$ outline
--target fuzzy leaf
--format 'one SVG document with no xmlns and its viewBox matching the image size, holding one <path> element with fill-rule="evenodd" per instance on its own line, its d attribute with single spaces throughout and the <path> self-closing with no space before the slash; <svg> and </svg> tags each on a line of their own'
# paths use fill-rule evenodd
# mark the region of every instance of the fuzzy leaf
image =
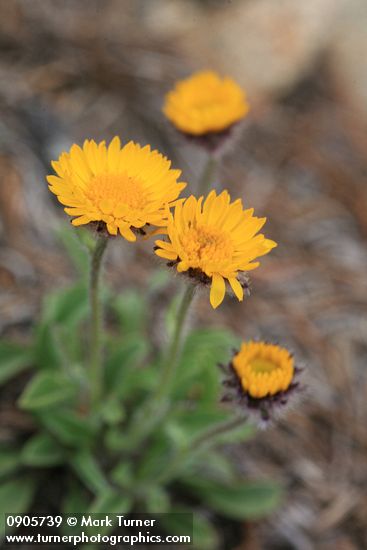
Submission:
<svg viewBox="0 0 367 550">
<path fill-rule="evenodd" d="M 123 406 L 119 399 L 114 395 L 110 395 L 101 406 L 100 413 L 102 418 L 106 424 L 111 425 L 119 424 L 123 420 L 125 416 L 125 411 Z"/>
<path fill-rule="evenodd" d="M 64 458 L 64 453 L 55 440 L 49 434 L 39 433 L 29 439 L 24 446 L 21 453 L 21 460 L 24 465 L 35 467 L 49 467 L 63 462 Z"/>
<path fill-rule="evenodd" d="M 93 240 L 88 230 L 84 230 L 81 226 L 77 230 L 73 229 L 67 224 L 58 231 L 58 236 L 67 252 L 69 257 L 77 271 L 83 275 L 87 275 L 89 268 L 89 262 L 88 247 L 93 245 Z M 85 238 L 85 246 L 83 243 Z"/>
<path fill-rule="evenodd" d="M 81 481 L 84 483 L 87 488 L 97 495 L 106 491 L 110 488 L 109 483 L 100 466 L 93 455 L 86 450 L 82 450 L 73 457 L 70 461 L 71 465 Z"/>
<path fill-rule="evenodd" d="M 44 301 L 43 312 L 43 319 L 48 323 L 55 323 L 67 325 L 72 325 L 78 322 L 87 315 L 89 306 L 88 305 L 88 291 L 87 286 L 84 282 L 80 282 L 76 285 L 58 290 L 48 295 Z"/>
<path fill-rule="evenodd" d="M 62 443 L 68 446 L 81 448 L 89 446 L 91 443 L 97 427 L 92 423 L 90 419 L 78 415 L 74 412 L 69 410 L 56 410 L 54 411 L 48 411 L 46 415 L 40 416 L 40 422 Z"/>
<path fill-rule="evenodd" d="M 148 353 L 148 346 L 146 340 L 140 335 L 135 336 L 126 337 L 116 348 L 107 359 L 105 371 L 105 378 L 107 391 L 112 392 L 120 397 L 130 394 L 137 387 L 145 386 L 144 373 L 139 367 Z"/>
<path fill-rule="evenodd" d="M 186 340 L 177 372 L 174 397 L 178 399 L 189 395 L 191 398 L 208 402 L 217 401 L 220 388 L 220 373 L 217 367 L 219 363 L 228 362 L 230 355 L 231 349 L 235 347 L 237 343 L 237 339 L 230 332 L 216 329 L 202 329 L 191 333 Z"/>
<path fill-rule="evenodd" d="M 69 476 L 61 507 L 61 512 L 68 515 L 85 514 L 90 506 L 90 499 L 88 490 L 73 476 Z M 61 524 L 60 529 L 63 535 L 70 535 L 75 534 L 75 527 L 69 526 L 66 521 Z"/>
<path fill-rule="evenodd" d="M 86 513 L 90 502 L 88 497 L 87 490 L 83 487 L 79 481 L 73 477 L 69 479 L 69 482 L 62 505 L 62 512 L 65 514 L 71 514 L 69 515 Z"/>
<path fill-rule="evenodd" d="M 190 475 L 201 477 L 203 476 L 207 479 L 211 479 L 218 483 L 224 483 L 231 484 L 235 482 L 237 477 L 233 463 L 229 458 L 219 452 L 212 450 L 209 452 L 204 452 L 192 460 L 192 463 L 190 467 Z"/>
<path fill-rule="evenodd" d="M 55 337 L 54 327 L 47 323 L 41 322 L 36 328 L 34 347 L 34 362 L 36 367 L 43 370 L 52 370 L 54 371 L 61 368 L 63 362 L 62 355 L 62 351 L 59 343 Z"/>
<path fill-rule="evenodd" d="M 160 513 L 166 513 L 170 512 L 170 500 L 168 492 L 161 487 L 153 485 L 154 486 L 147 487 L 145 491 L 145 497 L 146 511 L 153 514 Z"/>
<path fill-rule="evenodd" d="M 115 521 L 115 514 L 124 515 L 128 514 L 131 509 L 133 503 L 131 498 L 127 495 L 111 489 L 109 489 L 98 495 L 89 508 L 88 513 L 95 514 L 103 514 L 109 516 L 113 524 Z M 92 526 L 87 528 L 88 535 L 106 534 L 111 531 L 114 527 L 106 526 L 100 526 L 96 527 Z"/>
<path fill-rule="evenodd" d="M 214 481 L 195 476 L 183 480 L 186 486 L 195 494 L 199 497 L 212 509 L 224 515 L 234 519 L 253 519 L 261 517 L 267 514 L 273 510 L 279 505 L 281 497 L 281 488 L 273 482 L 259 481 L 244 482 L 238 481 L 231 484 L 219 484 Z"/>
<path fill-rule="evenodd" d="M 128 514 L 131 509 L 132 505 L 132 500 L 128 495 L 110 489 L 100 494 L 94 501 L 89 508 L 88 513 L 98 514 L 99 513 L 106 514 L 110 513 L 115 514 L 115 513 Z"/>
<path fill-rule="evenodd" d="M 23 477 L 4 482 L 0 486 L 0 538 L 3 538 L 5 523 L 5 514 L 9 513 L 14 514 L 21 514 L 27 512 L 32 501 L 36 486 L 35 478 Z"/>
<path fill-rule="evenodd" d="M 48 408 L 56 407 L 64 403 L 72 401 L 77 392 L 77 389 L 72 381 L 61 372 L 54 372 L 44 371 L 35 375 L 26 387 L 19 400 L 19 405 L 23 410 L 37 411 Z"/>
<path fill-rule="evenodd" d="M 4 478 L 8 476 L 18 468 L 20 463 L 19 458 L 19 453 L 17 450 L 9 448 L 4 448 L 0 450 L 0 478 Z"/>
<path fill-rule="evenodd" d="M 177 411 L 171 418 L 180 425 L 181 429 L 185 431 L 190 439 L 204 430 L 209 428 L 226 420 L 229 416 L 228 412 L 220 409 L 218 406 L 214 407 L 205 404 L 202 406 L 198 405 L 197 409 L 186 411 Z"/>
<path fill-rule="evenodd" d="M 111 473 L 111 479 L 119 486 L 124 489 L 129 488 L 134 481 L 133 474 L 133 464 L 129 461 L 127 462 L 121 462 L 115 467 Z"/>
<path fill-rule="evenodd" d="M 169 514 L 162 516 L 161 521 L 166 532 L 170 534 L 185 535 L 192 537 L 194 550 L 219 550 L 219 539 L 215 528 L 207 518 L 198 511 L 191 508 L 179 507 L 175 507 Z"/>
<path fill-rule="evenodd" d="M 219 537 L 214 525 L 203 515 L 196 513 L 193 519 L 193 548 L 197 550 L 217 550 L 219 547 Z"/>
<path fill-rule="evenodd" d="M 32 365 L 33 361 L 33 356 L 31 350 L 27 347 L 23 345 L 15 344 L 2 341 L 0 343 L 0 384 L 3 384 Z"/>
<path fill-rule="evenodd" d="M 137 473 L 137 477 L 141 480 L 154 480 L 156 476 L 160 474 L 167 464 L 167 459 L 170 452 L 170 445 L 166 437 L 160 437 L 146 449 Z"/>
<path fill-rule="evenodd" d="M 123 334 L 125 335 L 133 333 L 141 333 L 144 329 L 147 317 L 146 305 L 146 301 L 141 293 L 136 290 L 129 289 L 118 296 L 111 305 L 117 316 L 123 330 Z"/>
</svg>

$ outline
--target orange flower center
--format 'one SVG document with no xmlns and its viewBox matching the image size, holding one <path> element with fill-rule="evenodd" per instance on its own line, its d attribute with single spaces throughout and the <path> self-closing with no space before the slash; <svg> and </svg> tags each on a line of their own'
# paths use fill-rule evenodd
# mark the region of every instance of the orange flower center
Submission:
<svg viewBox="0 0 367 550">
<path fill-rule="evenodd" d="M 221 108 L 225 105 L 225 101 L 219 99 L 215 101 L 211 101 L 206 98 L 202 98 L 197 100 L 193 102 L 193 108 L 201 114 L 206 115 L 204 114 L 209 114 L 214 113 L 216 109 L 220 109 Z"/>
<path fill-rule="evenodd" d="M 128 176 L 126 173 L 117 174 L 109 173 L 95 176 L 90 182 L 86 194 L 87 198 L 98 208 L 105 214 L 116 215 L 123 214 L 122 210 L 128 209 L 133 210 L 141 210 L 147 205 L 148 199 L 147 194 L 138 178 Z"/>
<path fill-rule="evenodd" d="M 193 267 L 198 267 L 207 262 L 220 262 L 231 257 L 233 252 L 233 245 L 230 236 L 226 233 L 213 227 L 205 226 L 190 227 L 181 237 L 181 244 L 186 253 L 187 259 Z"/>
<path fill-rule="evenodd" d="M 254 374 L 261 373 L 270 373 L 278 369 L 278 365 L 277 365 L 270 361 L 266 359 L 262 358 L 254 358 L 249 364 Z"/>
<path fill-rule="evenodd" d="M 287 350 L 283 349 L 271 344 L 255 343 L 251 343 L 244 346 L 238 354 L 233 358 L 233 365 L 235 370 L 241 381 L 242 388 L 255 398 L 262 398 L 268 395 L 274 395 L 280 392 L 287 390 L 292 382 L 294 374 L 294 360 Z"/>
</svg>

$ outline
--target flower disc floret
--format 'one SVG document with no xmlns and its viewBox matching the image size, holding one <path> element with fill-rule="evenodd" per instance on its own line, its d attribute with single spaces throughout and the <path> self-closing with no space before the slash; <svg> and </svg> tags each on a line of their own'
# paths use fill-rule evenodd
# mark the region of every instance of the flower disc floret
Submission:
<svg viewBox="0 0 367 550">
<path fill-rule="evenodd" d="M 249 341 L 243 343 L 239 351 L 235 351 L 229 364 L 219 366 L 225 375 L 222 383 L 225 389 L 221 401 L 234 403 L 238 408 L 239 412 L 246 415 L 262 427 L 267 426 L 272 421 L 281 417 L 291 405 L 297 403 L 297 398 L 305 392 L 306 387 L 303 381 L 303 369 L 295 365 L 293 354 L 288 350 L 278 345 L 262 341 Z"/>
<path fill-rule="evenodd" d="M 240 120 L 247 114 L 249 107 L 244 92 L 235 81 L 228 77 L 222 78 L 213 71 L 201 71 L 184 80 L 177 82 L 175 88 L 166 95 L 163 111 L 166 116 L 174 126 L 184 133 L 195 136 L 200 136 L 209 133 L 223 132 Z"/>
<path fill-rule="evenodd" d="M 260 342 L 248 342 L 243 343 L 239 353 L 233 357 L 232 363 L 233 367 L 239 378 L 243 389 L 252 397 L 256 399 L 260 399 L 269 396 L 273 396 L 281 392 L 287 391 L 293 381 L 294 375 L 294 359 L 288 350 L 277 345 Z"/>
<path fill-rule="evenodd" d="M 211 283 L 210 302 L 214 309 L 224 300 L 227 280 L 238 300 L 243 301 L 243 288 L 238 278 L 241 272 L 255 269 L 259 264 L 255 259 L 268 253 L 277 244 L 261 235 L 257 234 L 267 219 L 253 216 L 253 209 L 244 210 L 240 199 L 231 203 L 229 192 L 223 191 L 219 196 L 213 190 L 204 201 L 203 196 L 198 199 L 192 196 L 185 200 L 179 200 L 172 215 L 170 213 L 167 228 L 168 241 L 162 240 L 156 240 L 156 254 L 174 263 L 178 272 L 187 272 L 192 270 L 196 273 L 203 274 Z"/>
<path fill-rule="evenodd" d="M 112 235 L 119 233 L 129 241 L 136 241 L 135 230 L 149 224 L 160 227 L 167 224 L 169 210 L 186 184 L 178 181 L 181 171 L 170 169 L 171 163 L 157 151 L 151 151 L 150 146 L 141 147 L 138 143 L 130 142 L 121 148 L 120 138 L 115 137 L 107 147 L 104 141 L 98 144 L 92 140 L 86 140 L 82 148 L 74 144 L 68 153 L 64 152 L 52 165 L 57 175 L 51 175 L 47 177 L 50 189 L 64 206 L 67 214 L 76 217 L 71 221 L 75 226 L 97 222 L 104 222 L 108 232 Z"/>
</svg>

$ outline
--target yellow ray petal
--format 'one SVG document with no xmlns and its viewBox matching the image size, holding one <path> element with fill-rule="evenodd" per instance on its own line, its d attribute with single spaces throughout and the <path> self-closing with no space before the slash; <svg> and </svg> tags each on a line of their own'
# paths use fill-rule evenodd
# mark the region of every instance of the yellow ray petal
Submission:
<svg viewBox="0 0 367 550">
<path fill-rule="evenodd" d="M 238 299 L 240 301 L 244 300 L 243 299 L 244 294 L 243 289 L 237 278 L 233 277 L 232 277 L 228 279 L 231 287 L 234 293 Z"/>
<path fill-rule="evenodd" d="M 225 284 L 224 280 L 222 276 L 218 274 L 213 274 L 210 292 L 210 303 L 215 310 L 222 302 L 224 298 L 225 294 Z"/>
</svg>

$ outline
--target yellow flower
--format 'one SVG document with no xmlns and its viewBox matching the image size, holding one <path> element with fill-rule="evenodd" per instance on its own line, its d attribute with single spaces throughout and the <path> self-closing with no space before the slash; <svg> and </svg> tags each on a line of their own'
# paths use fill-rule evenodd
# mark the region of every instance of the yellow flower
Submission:
<svg viewBox="0 0 367 550">
<path fill-rule="evenodd" d="M 163 111 L 167 118 L 181 131 L 190 135 L 199 136 L 209 133 L 223 132 L 246 115 L 249 109 L 244 93 L 234 80 L 228 77 L 222 78 L 212 71 L 199 72 L 184 80 L 178 82 L 173 90 L 166 95 Z"/>
<path fill-rule="evenodd" d="M 202 196 L 198 199 L 191 195 L 188 199 L 178 201 L 173 215 L 169 215 L 167 230 L 169 241 L 157 240 L 156 254 L 176 264 L 178 272 L 186 272 L 204 282 L 211 282 L 210 301 L 213 308 L 217 307 L 224 299 L 226 288 L 225 280 L 227 280 L 238 300 L 243 301 L 243 289 L 238 279 L 240 272 L 252 270 L 259 266 L 259 262 L 253 262 L 258 257 L 267 254 L 277 243 L 267 239 L 262 234 L 256 235 L 267 219 L 253 217 L 253 209 L 244 210 L 240 198 L 231 204 L 229 192 L 225 191 L 218 195 L 212 190 L 204 202 Z"/>
<path fill-rule="evenodd" d="M 269 396 L 273 396 L 281 392 L 286 392 L 293 381 L 295 372 L 294 365 L 294 360 L 288 350 L 277 345 L 261 342 L 251 342 L 243 343 L 239 353 L 234 356 L 232 362 L 233 367 L 239 378 L 243 389 L 253 398 L 259 399 Z"/>
<path fill-rule="evenodd" d="M 274 344 L 263 342 L 248 341 L 242 344 L 239 352 L 235 352 L 229 364 L 219 366 L 225 374 L 223 384 L 225 391 L 222 397 L 222 401 L 232 402 L 238 407 L 240 412 L 251 418 L 263 428 L 270 422 L 282 416 L 290 405 L 296 403 L 297 397 L 304 393 L 306 388 L 302 380 L 302 369 L 295 365 L 293 355 L 286 349 Z"/>
<path fill-rule="evenodd" d="M 136 236 L 132 229 L 141 228 L 147 224 L 158 226 L 166 225 L 170 206 L 172 206 L 186 184 L 177 182 L 181 172 L 170 169 L 171 163 L 157 151 L 151 151 L 150 146 L 143 147 L 131 141 L 121 148 L 120 139 L 116 136 L 107 147 L 104 141 L 98 144 L 92 140 L 86 140 L 82 148 L 74 144 L 68 153 L 64 152 L 52 165 L 57 175 L 51 175 L 47 177 L 50 189 L 66 207 L 65 212 L 71 216 L 77 216 L 72 221 L 73 225 L 77 226 L 96 221 L 104 222 L 109 233 L 115 236 L 118 232 L 129 241 L 136 241 Z"/>
</svg>

